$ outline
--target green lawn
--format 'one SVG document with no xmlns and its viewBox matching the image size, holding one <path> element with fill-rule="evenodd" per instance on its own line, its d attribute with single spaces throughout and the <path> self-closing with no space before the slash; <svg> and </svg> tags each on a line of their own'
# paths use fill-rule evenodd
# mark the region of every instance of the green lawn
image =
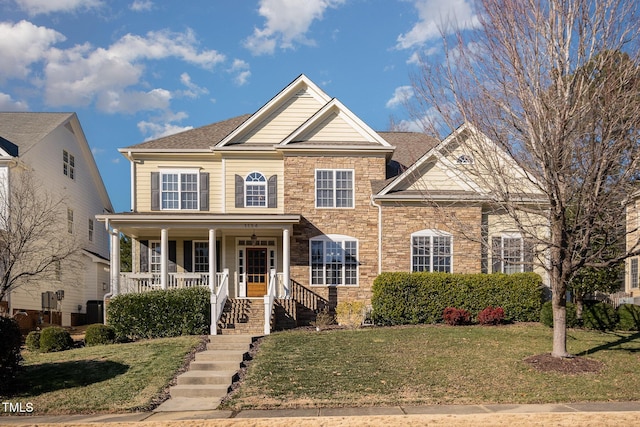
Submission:
<svg viewBox="0 0 640 427">
<path fill-rule="evenodd" d="M 34 410 L 33 415 L 114 412 L 122 412 L 147 408 L 160 394 L 184 362 L 185 356 L 201 342 L 201 338 L 196 336 L 145 340 L 133 343 L 88 347 L 53 353 L 31 353 L 23 350 L 24 368 L 19 377 L 20 391 L 9 399 L 4 398 L 3 401 L 32 403 Z"/>
<path fill-rule="evenodd" d="M 568 348 L 570 352 L 601 361 L 606 366 L 599 373 L 572 375 L 538 372 L 522 361 L 530 355 L 551 352 L 552 330 L 538 324 L 517 324 L 497 327 L 467 326 L 463 327 L 429 326 L 323 331 L 295 331 L 276 333 L 265 338 L 257 355 L 248 370 L 244 383 L 224 406 L 235 409 L 289 407 L 353 406 L 431 404 L 524 403 L 640 400 L 640 334 L 610 333 L 576 330 L 568 330 Z"/>
</svg>

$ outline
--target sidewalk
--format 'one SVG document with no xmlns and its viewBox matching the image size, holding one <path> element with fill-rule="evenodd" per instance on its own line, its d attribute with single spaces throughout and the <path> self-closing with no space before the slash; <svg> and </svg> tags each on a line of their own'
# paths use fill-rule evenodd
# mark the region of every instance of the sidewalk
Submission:
<svg viewBox="0 0 640 427">
<path fill-rule="evenodd" d="M 31 425 L 82 425 L 110 423 L 110 426 L 161 425 L 235 426 L 248 424 L 256 426 L 324 425 L 328 426 L 367 425 L 395 426 L 418 425 L 502 426 L 527 425 L 607 426 L 640 425 L 640 402 L 619 402 L 599 403 L 582 403 L 518 405 L 503 404 L 499 405 L 445 405 L 345 408 L 253 410 L 236 412 L 220 410 L 161 412 L 119 414 L 52 416 L 0 416 L 0 425 L 24 426 Z"/>
</svg>

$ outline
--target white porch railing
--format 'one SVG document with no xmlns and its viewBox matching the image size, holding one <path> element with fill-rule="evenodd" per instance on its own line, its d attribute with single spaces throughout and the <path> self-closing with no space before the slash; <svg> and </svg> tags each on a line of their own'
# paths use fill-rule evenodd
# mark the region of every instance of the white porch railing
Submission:
<svg viewBox="0 0 640 427">
<path fill-rule="evenodd" d="M 269 335 L 271 331 L 271 316 L 273 308 L 274 301 L 276 297 L 276 292 L 278 288 L 278 275 L 275 269 L 270 270 L 268 286 L 267 293 L 264 297 L 264 306 L 265 304 L 264 317 L 265 322 L 264 325 L 264 334 Z"/>
<path fill-rule="evenodd" d="M 149 291 L 162 289 L 160 273 L 120 273 L 120 285 L 119 294 L 140 293 Z M 208 273 L 168 273 L 167 289 L 172 289 L 185 288 L 199 286 L 209 286 Z M 219 284 L 220 276 L 224 273 L 217 273 Z"/>
<path fill-rule="evenodd" d="M 217 287 L 214 292 L 211 293 L 211 320 L 210 335 L 217 335 L 217 324 L 222 314 L 224 306 L 229 296 L 229 269 L 224 269 L 223 273 L 218 273 L 217 279 L 218 281 Z"/>
</svg>

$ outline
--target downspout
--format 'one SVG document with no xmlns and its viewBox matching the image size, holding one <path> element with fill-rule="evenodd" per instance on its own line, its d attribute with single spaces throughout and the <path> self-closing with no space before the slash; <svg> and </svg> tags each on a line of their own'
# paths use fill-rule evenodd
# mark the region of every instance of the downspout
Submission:
<svg viewBox="0 0 640 427">
<path fill-rule="evenodd" d="M 370 200 L 371 206 L 377 207 L 378 211 L 378 274 L 382 274 L 382 206 L 378 204 L 374 201 L 374 196 L 372 193 Z"/>
<path fill-rule="evenodd" d="M 131 151 L 127 151 L 127 156 L 130 162 L 131 187 L 130 188 L 131 193 L 130 204 L 131 204 L 130 209 L 133 213 L 136 209 L 136 168 L 134 158 L 133 160 Z"/>
</svg>

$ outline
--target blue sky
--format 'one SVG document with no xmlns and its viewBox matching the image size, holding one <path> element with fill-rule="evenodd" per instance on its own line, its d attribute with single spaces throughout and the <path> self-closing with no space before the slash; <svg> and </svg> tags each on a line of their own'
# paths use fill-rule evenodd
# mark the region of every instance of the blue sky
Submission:
<svg viewBox="0 0 640 427">
<path fill-rule="evenodd" d="M 471 0 L 158 0 L 0 0 L 0 111 L 73 111 L 77 112 L 116 211 L 128 211 L 130 207 L 129 165 L 116 149 L 165 135 L 215 122 L 257 110 L 300 74 L 304 73 L 330 95 L 338 99 L 375 130 L 387 130 L 392 116 L 398 121 L 411 120 L 401 100 L 412 96 L 409 76 L 417 71 L 416 58 L 419 53 L 441 62 L 439 24 L 453 16 L 468 26 L 476 22 L 471 9 Z"/>
</svg>

